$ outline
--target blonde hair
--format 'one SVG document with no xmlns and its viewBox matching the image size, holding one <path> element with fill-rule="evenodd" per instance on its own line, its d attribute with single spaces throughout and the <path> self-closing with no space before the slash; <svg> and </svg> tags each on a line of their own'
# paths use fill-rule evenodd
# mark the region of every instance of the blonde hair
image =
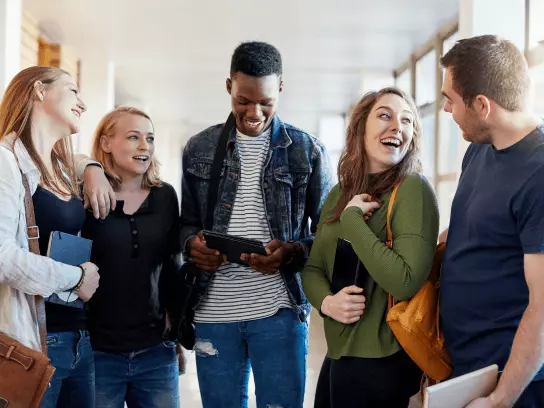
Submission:
<svg viewBox="0 0 544 408">
<path fill-rule="evenodd" d="M 19 138 L 28 152 L 32 160 L 41 173 L 41 181 L 45 187 L 58 194 L 66 194 L 63 188 L 68 191 L 74 196 L 79 196 L 75 172 L 72 141 L 70 137 L 66 137 L 56 142 L 51 153 L 51 157 L 53 169 L 53 176 L 47 169 L 34 144 L 31 134 L 31 115 L 33 110 L 34 102 L 38 100 L 34 87 L 36 82 L 39 81 L 46 86 L 54 83 L 63 75 L 71 75 L 65 71 L 54 67 L 34 66 L 23 70 L 14 77 L 6 89 L 0 105 L 0 141 L 13 132 Z"/>
<path fill-rule="evenodd" d="M 116 126 L 121 118 L 128 115 L 137 115 L 148 119 L 154 128 L 152 120 L 146 113 L 134 107 L 120 106 L 109 112 L 100 122 L 94 134 L 92 150 L 92 158 L 97 161 L 103 166 L 105 173 L 114 189 L 118 187 L 122 182 L 121 177 L 115 172 L 114 167 L 112 154 L 104 151 L 101 145 L 101 138 L 104 136 L 109 138 L 115 136 Z M 149 189 L 154 186 L 159 186 L 161 182 L 159 174 L 159 164 L 154 156 L 142 180 L 142 188 Z"/>
</svg>

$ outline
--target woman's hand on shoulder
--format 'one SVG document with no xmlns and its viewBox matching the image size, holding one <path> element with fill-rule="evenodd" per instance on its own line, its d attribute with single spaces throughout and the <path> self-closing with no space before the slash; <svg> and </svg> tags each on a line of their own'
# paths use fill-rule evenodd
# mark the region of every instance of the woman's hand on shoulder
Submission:
<svg viewBox="0 0 544 408">
<path fill-rule="evenodd" d="M 373 213 L 377 209 L 381 207 L 379 203 L 373 200 L 371 196 L 367 194 L 360 194 L 354 196 L 348 203 L 345 209 L 352 207 L 359 207 L 363 212 L 363 214 L 366 221 Z"/>
<path fill-rule="evenodd" d="M 105 219 L 109 212 L 114 210 L 116 205 L 116 196 L 102 168 L 94 165 L 90 165 L 85 169 L 84 176 L 84 203 L 86 209 L 91 208 L 95 217 L 95 218 Z"/>
</svg>

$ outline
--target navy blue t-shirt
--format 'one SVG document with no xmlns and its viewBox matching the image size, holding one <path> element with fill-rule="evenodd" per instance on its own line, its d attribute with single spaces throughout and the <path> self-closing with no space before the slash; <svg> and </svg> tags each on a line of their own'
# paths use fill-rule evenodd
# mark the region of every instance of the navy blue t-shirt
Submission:
<svg viewBox="0 0 544 408">
<path fill-rule="evenodd" d="M 458 376 L 496 363 L 502 371 L 508 360 L 516 331 L 530 299 L 524 273 L 524 254 L 544 252 L 544 124 L 511 147 L 498 151 L 491 145 L 470 145 L 463 160 L 463 170 L 453 202 L 446 251 L 442 269 L 440 306 L 441 322 L 447 347 L 452 356 L 454 368 L 453 376 Z M 544 380 L 544 369 L 542 368 L 533 380 Z"/>
</svg>

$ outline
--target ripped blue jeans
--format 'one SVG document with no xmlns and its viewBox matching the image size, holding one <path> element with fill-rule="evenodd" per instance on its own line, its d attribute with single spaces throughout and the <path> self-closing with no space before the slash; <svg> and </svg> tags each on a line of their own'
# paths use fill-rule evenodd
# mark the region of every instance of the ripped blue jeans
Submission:
<svg viewBox="0 0 544 408">
<path fill-rule="evenodd" d="M 248 408 L 248 386 L 250 369 L 253 370 L 255 385 L 257 408 L 303 408 L 306 373 L 306 359 L 308 348 L 308 323 L 300 321 L 292 309 L 280 309 L 277 314 L 271 317 L 252 321 L 229 323 L 196 323 L 196 342 L 195 346 L 198 377 L 203 408 Z"/>
</svg>

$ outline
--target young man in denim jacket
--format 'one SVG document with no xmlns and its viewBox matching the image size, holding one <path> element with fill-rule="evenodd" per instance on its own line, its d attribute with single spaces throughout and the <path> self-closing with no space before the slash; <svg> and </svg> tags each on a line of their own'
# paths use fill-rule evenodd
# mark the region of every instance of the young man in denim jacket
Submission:
<svg viewBox="0 0 544 408">
<path fill-rule="evenodd" d="M 207 247 L 202 231 L 206 220 L 208 190 L 215 153 L 224 125 L 212 126 L 189 140 L 183 154 L 181 237 L 186 253 L 186 259 L 195 263 L 200 270 L 200 295 L 195 314 L 197 369 L 203 406 L 207 408 L 247 406 L 249 370 L 253 368 L 258 406 L 302 407 L 303 403 L 308 339 L 308 319 L 311 307 L 301 288 L 300 274 L 310 251 L 323 203 L 332 185 L 329 161 L 322 142 L 307 133 L 281 121 L 276 114 L 279 96 L 283 88 L 281 56 L 276 48 L 266 43 L 252 42 L 242 44 L 236 49 L 232 58 L 230 77 L 226 84 L 231 99 L 236 125 L 230 132 L 220 179 L 213 219 L 213 231 L 260 240 L 266 247 L 267 256 L 252 254 L 241 255 L 246 264 L 225 263 L 223 255 Z"/>
</svg>

